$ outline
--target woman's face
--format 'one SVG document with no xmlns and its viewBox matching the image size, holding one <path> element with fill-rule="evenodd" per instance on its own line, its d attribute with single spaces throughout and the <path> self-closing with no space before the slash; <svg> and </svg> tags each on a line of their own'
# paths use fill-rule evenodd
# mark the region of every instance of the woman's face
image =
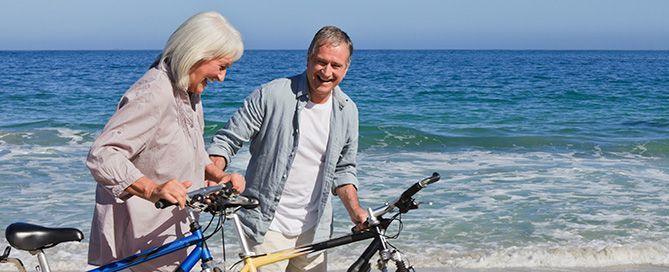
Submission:
<svg viewBox="0 0 669 272">
<path fill-rule="evenodd" d="M 228 57 L 223 57 L 215 59 L 200 61 L 192 67 L 189 76 L 190 82 L 188 90 L 193 93 L 200 94 L 203 92 L 209 81 L 213 82 L 214 81 L 222 82 L 224 79 L 228 68 L 233 62 L 232 58 Z"/>
</svg>

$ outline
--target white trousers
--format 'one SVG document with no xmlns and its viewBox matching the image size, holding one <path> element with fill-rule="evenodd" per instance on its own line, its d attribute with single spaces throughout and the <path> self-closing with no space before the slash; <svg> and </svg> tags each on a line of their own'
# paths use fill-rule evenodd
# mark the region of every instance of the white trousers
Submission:
<svg viewBox="0 0 669 272">
<path fill-rule="evenodd" d="M 309 254 L 297 257 L 284 261 L 260 267 L 257 271 L 264 272 L 281 272 L 285 271 L 292 272 L 326 272 L 327 268 L 326 259 L 327 259 L 325 251 Z M 297 236 L 286 236 L 279 232 L 268 230 L 264 237 L 264 242 L 260 244 L 252 245 L 253 249 L 256 254 L 264 254 L 314 243 L 315 227 L 310 230 Z"/>
</svg>

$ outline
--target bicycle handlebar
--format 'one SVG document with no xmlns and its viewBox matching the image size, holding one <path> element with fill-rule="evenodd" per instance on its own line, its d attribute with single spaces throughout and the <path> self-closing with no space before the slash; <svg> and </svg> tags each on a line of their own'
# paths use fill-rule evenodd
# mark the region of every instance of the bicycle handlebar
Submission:
<svg viewBox="0 0 669 272">
<path fill-rule="evenodd" d="M 226 195 L 230 195 L 232 192 L 232 182 L 228 182 L 223 184 L 214 186 L 204 187 L 188 193 L 187 196 L 187 202 L 189 203 L 194 201 L 198 202 L 202 202 L 204 200 L 203 198 L 207 197 L 211 194 L 217 192 L 222 192 Z M 159 209 L 163 209 L 176 204 L 170 202 L 164 199 L 160 199 L 155 203 L 155 207 Z"/>
<path fill-rule="evenodd" d="M 412 186 L 403 192 L 401 196 L 400 195 L 400 199 L 404 200 L 408 200 L 409 199 L 416 193 L 426 186 L 435 182 L 439 180 L 440 179 L 440 175 L 436 172 L 434 172 L 431 176 L 424 179 L 416 183 Z"/>
<path fill-rule="evenodd" d="M 410 205 L 415 205 L 412 198 L 417 192 L 429 185 L 440 180 L 440 176 L 436 171 L 431 176 L 424 179 L 416 183 L 402 193 L 400 197 L 396 200 L 391 203 L 387 203 L 383 206 L 371 211 L 370 217 L 371 216 L 375 217 L 367 219 L 371 222 L 376 220 L 377 222 L 376 218 L 380 217 L 396 208 L 396 207 L 400 209 L 400 212 L 404 213 L 413 207 Z"/>
</svg>

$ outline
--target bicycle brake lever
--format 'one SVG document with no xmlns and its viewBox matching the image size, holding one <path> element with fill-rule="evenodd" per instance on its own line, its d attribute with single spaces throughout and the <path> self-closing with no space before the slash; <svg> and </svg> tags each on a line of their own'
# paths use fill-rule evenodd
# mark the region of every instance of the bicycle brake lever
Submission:
<svg viewBox="0 0 669 272">
<path fill-rule="evenodd" d="M 419 206 L 424 204 L 430 206 L 434 205 L 433 204 L 433 202 L 432 201 L 424 202 L 418 201 L 414 203 L 417 205 L 415 206 Z"/>
</svg>

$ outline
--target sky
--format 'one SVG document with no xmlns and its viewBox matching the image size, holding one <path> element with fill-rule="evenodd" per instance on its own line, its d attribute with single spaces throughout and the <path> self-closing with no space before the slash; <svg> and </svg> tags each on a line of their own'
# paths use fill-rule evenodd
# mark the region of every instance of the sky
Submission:
<svg viewBox="0 0 669 272">
<path fill-rule="evenodd" d="M 349 0 L 331 1 L 309 0 L 111 0 L 0 0 L 0 50 L 121 50 L 162 49 L 169 35 L 187 18 L 201 11 L 219 11 L 241 32 L 247 49 L 305 49 L 316 31 L 324 25 L 337 25 L 351 36 L 356 49 L 509 49 L 571 50 L 576 49 L 615 50 L 669 50 L 669 1 L 659 0 L 406 0 Z"/>
</svg>

